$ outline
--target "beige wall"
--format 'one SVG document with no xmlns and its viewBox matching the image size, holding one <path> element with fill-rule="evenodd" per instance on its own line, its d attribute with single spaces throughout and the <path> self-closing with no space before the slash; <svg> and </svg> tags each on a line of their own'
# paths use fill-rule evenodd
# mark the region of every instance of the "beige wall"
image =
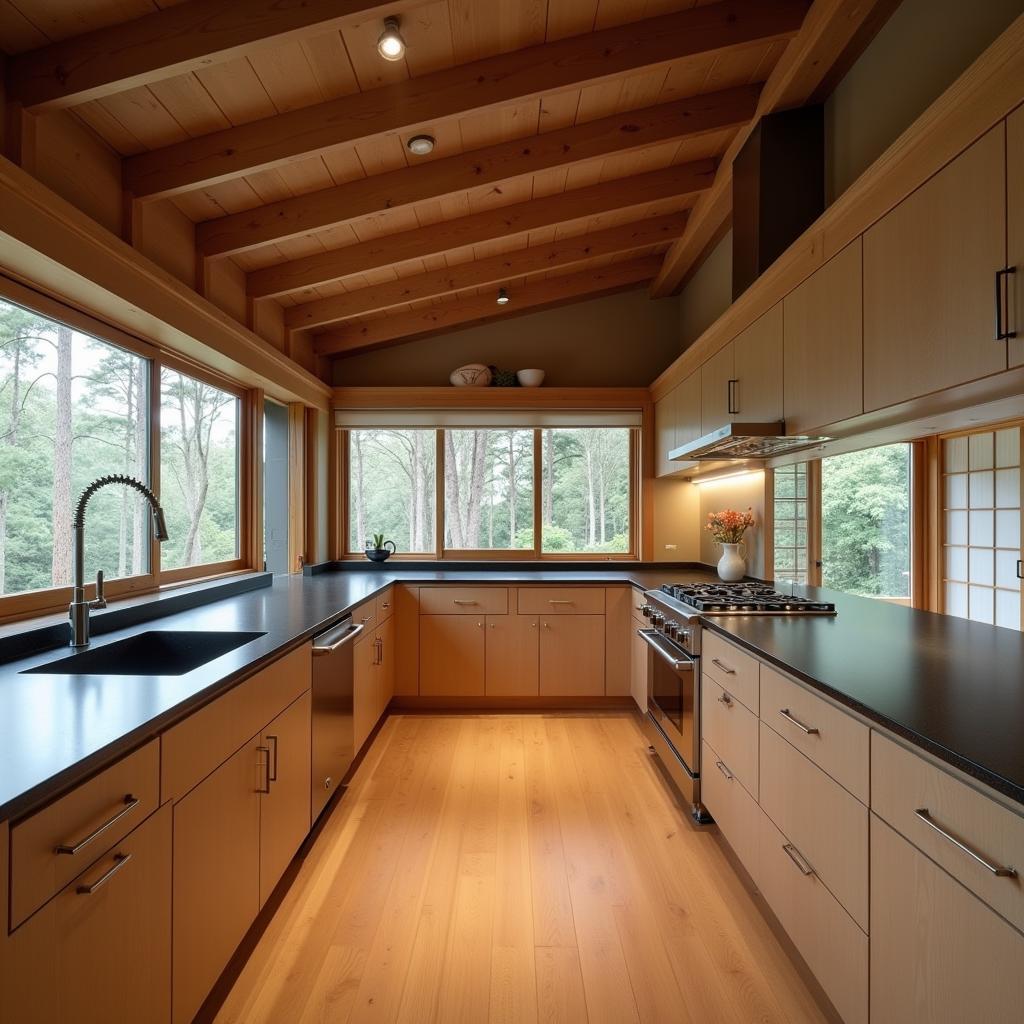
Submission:
<svg viewBox="0 0 1024 1024">
<path fill-rule="evenodd" d="M 658 562 L 701 561 L 699 526 L 699 489 L 684 479 L 665 477 L 655 480 L 653 493 L 654 511 L 653 538 L 653 560 Z"/>
<path fill-rule="evenodd" d="M 746 477 L 718 482 L 712 481 L 693 488 L 698 492 L 699 509 L 697 513 L 700 550 L 699 560 L 712 565 L 716 565 L 721 555 L 721 547 L 703 527 L 708 513 L 730 509 L 741 511 L 752 508 L 756 525 L 745 536 L 748 575 L 760 578 L 765 578 L 764 520 L 765 506 L 764 484 L 765 476 L 759 472 Z"/>
<path fill-rule="evenodd" d="M 677 356 L 677 305 L 674 299 L 650 301 L 646 287 L 521 316 L 495 321 L 458 331 L 336 360 L 333 365 L 333 384 L 355 386 L 424 386 L 448 384 L 451 371 L 464 363 L 478 362 L 510 369 L 539 368 L 546 370 L 546 384 L 553 386 L 646 386 Z"/>
</svg>

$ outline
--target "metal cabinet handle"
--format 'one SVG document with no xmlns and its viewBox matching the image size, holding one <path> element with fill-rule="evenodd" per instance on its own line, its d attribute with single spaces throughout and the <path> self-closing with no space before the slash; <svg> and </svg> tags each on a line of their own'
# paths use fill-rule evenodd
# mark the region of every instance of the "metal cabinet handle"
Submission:
<svg viewBox="0 0 1024 1024">
<path fill-rule="evenodd" d="M 369 617 L 362 623 L 354 626 L 350 631 L 345 633 L 338 641 L 330 645 L 320 646 L 314 645 L 312 648 L 312 656 L 318 657 L 333 653 L 345 645 L 351 642 L 366 629 L 365 624 Z"/>
<path fill-rule="evenodd" d="M 548 603 L 551 605 L 571 605 L 575 603 L 573 600 L 563 599 L 548 599 Z"/>
<path fill-rule="evenodd" d="M 1004 320 L 1008 313 L 1009 299 L 1009 294 L 1006 284 L 1010 275 L 1014 275 L 1018 269 L 1014 266 L 1002 269 L 996 272 L 995 277 L 996 332 L 996 341 L 1014 338 L 1018 335 L 1015 330 L 1010 330 Z"/>
<path fill-rule="evenodd" d="M 264 746 L 257 746 L 257 752 L 266 755 L 265 760 L 262 766 L 265 768 L 265 780 L 263 785 L 257 788 L 257 793 L 270 794 L 270 751 L 268 747 Z"/>
<path fill-rule="evenodd" d="M 808 726 L 792 715 L 788 708 L 782 708 L 778 711 L 784 718 L 803 732 L 808 735 L 820 735 L 819 728 Z"/>
<path fill-rule="evenodd" d="M 390 602 L 383 602 L 382 605 L 382 609 L 386 610 L 390 608 Z"/>
<path fill-rule="evenodd" d="M 712 658 L 712 663 L 723 671 L 730 675 L 736 675 L 736 670 L 728 666 L 716 658 Z"/>
<path fill-rule="evenodd" d="M 667 643 L 657 631 L 652 629 L 639 629 L 635 632 L 661 657 L 670 664 L 675 672 L 693 672 L 695 663 L 689 659 L 679 659 L 661 644 Z"/>
<path fill-rule="evenodd" d="M 737 402 L 737 391 L 738 379 L 729 379 L 727 385 L 727 410 L 730 415 L 738 414 L 739 410 Z"/>
<path fill-rule="evenodd" d="M 809 864 L 800 852 L 790 843 L 785 843 L 782 847 L 787 854 L 803 875 L 808 876 L 815 874 L 813 867 Z"/>
<path fill-rule="evenodd" d="M 480 602 L 473 600 L 467 600 L 453 599 L 453 604 L 460 606 L 475 606 Z"/>
<path fill-rule="evenodd" d="M 727 780 L 731 781 L 735 778 L 722 761 L 716 761 L 715 763 L 720 772 L 724 775 Z"/>
<path fill-rule="evenodd" d="M 140 798 L 136 798 L 131 794 L 126 794 L 123 800 L 124 807 L 82 839 L 58 845 L 55 849 L 55 854 L 75 855 L 118 821 L 137 807 L 140 802 Z"/>
<path fill-rule="evenodd" d="M 724 692 L 720 697 L 716 698 L 718 702 L 730 709 L 733 707 L 733 702 L 728 693 Z"/>
<path fill-rule="evenodd" d="M 266 735 L 267 742 L 273 741 L 272 762 L 272 767 L 269 773 L 268 782 L 277 781 L 278 775 L 278 737 L 275 735 Z"/>
<path fill-rule="evenodd" d="M 132 858 L 132 854 L 124 854 L 118 853 L 113 857 L 114 863 L 110 868 L 93 883 L 80 885 L 76 889 L 76 893 L 80 895 L 91 895 L 103 886 L 129 862 Z"/>
<path fill-rule="evenodd" d="M 372 613 L 361 618 L 361 623 L 365 626 L 373 617 Z"/>
<path fill-rule="evenodd" d="M 1005 867 L 994 863 L 963 841 L 939 825 L 931 816 L 928 808 L 919 808 L 914 811 L 916 816 L 937 833 L 997 877 L 1017 877 L 1018 871 L 1012 867 Z"/>
</svg>

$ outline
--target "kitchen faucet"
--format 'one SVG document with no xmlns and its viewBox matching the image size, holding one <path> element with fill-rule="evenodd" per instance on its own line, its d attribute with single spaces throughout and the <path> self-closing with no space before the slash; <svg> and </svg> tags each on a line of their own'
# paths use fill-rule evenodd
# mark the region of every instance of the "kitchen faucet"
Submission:
<svg viewBox="0 0 1024 1024">
<path fill-rule="evenodd" d="M 122 474 L 115 474 L 97 478 L 82 493 L 76 506 L 73 521 L 74 554 L 73 571 L 73 591 L 69 611 L 71 630 L 70 647 L 86 647 L 89 643 L 89 609 L 106 607 L 103 585 L 103 570 L 97 572 L 95 601 L 90 602 L 85 599 L 84 580 L 85 518 L 86 507 L 91 497 L 104 486 L 111 484 L 119 484 L 135 489 L 147 499 L 152 509 L 154 538 L 161 543 L 168 539 L 163 510 L 155 495 L 147 486 L 135 478 Z"/>
</svg>

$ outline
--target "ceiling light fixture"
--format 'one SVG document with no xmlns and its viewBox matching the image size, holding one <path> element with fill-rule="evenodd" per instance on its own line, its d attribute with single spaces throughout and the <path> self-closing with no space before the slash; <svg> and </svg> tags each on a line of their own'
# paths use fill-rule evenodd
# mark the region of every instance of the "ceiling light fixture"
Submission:
<svg viewBox="0 0 1024 1024">
<path fill-rule="evenodd" d="M 501 305 L 505 305 L 509 303 L 510 299 L 505 288 L 503 287 L 499 289 L 497 300 L 497 304 Z"/>
<path fill-rule="evenodd" d="M 433 150 L 435 146 L 435 140 L 431 135 L 422 134 L 411 137 L 407 142 L 406 146 L 409 151 L 415 155 L 420 156 L 424 156 L 430 154 Z"/>
<path fill-rule="evenodd" d="M 384 30 L 378 39 L 377 46 L 378 52 L 383 59 L 390 61 L 398 61 L 404 57 L 406 48 L 405 42 L 399 30 L 399 19 L 393 15 L 384 19 Z"/>
</svg>

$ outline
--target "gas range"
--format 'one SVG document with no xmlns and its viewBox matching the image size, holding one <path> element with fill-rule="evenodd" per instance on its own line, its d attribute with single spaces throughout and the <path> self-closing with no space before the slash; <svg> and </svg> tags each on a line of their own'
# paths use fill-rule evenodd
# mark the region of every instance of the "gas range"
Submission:
<svg viewBox="0 0 1024 1024">
<path fill-rule="evenodd" d="M 800 596 L 783 594 L 766 585 L 753 583 L 719 584 L 688 583 L 684 584 L 664 584 L 660 592 L 672 598 L 687 610 L 706 615 L 836 615 L 835 604 L 827 602 L 819 602 Z"/>
</svg>

